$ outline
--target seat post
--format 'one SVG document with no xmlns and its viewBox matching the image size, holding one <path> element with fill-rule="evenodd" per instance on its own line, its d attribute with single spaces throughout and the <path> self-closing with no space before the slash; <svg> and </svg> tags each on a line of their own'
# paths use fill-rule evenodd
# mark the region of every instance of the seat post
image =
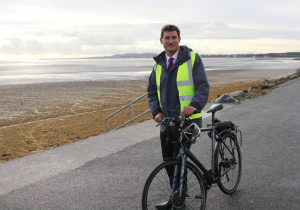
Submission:
<svg viewBox="0 0 300 210">
<path fill-rule="evenodd" d="M 214 127 L 214 120 L 215 112 L 217 111 L 212 111 L 212 127 Z"/>
<path fill-rule="evenodd" d="M 215 159 L 214 161 L 215 153 L 215 134 L 214 125 L 215 124 L 214 121 L 215 112 L 217 111 L 212 111 L 212 129 L 213 127 L 212 136 L 212 151 L 211 155 L 212 153 L 211 162 L 212 160 L 211 164 L 211 168 L 213 180 L 215 178 L 214 163 Z"/>
</svg>

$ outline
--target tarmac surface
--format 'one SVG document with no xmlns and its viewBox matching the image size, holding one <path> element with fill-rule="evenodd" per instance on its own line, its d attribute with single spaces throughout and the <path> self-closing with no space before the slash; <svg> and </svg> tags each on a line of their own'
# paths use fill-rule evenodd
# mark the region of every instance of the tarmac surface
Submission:
<svg viewBox="0 0 300 210">
<path fill-rule="evenodd" d="M 0 164 L 0 209 L 141 209 L 141 197 L 144 184 L 151 171 L 162 161 L 158 131 L 154 122 L 150 120 L 136 125 L 53 149 Z M 219 119 L 233 121 L 243 133 L 242 158 L 242 179 L 236 192 L 232 195 L 225 195 L 216 186 L 209 190 L 207 200 L 207 209 L 300 209 L 300 169 L 299 165 L 300 155 L 299 151 L 300 121 L 300 79 L 277 89 L 265 96 L 252 99 L 235 106 L 230 106 L 216 114 Z M 192 151 L 206 167 L 210 169 L 211 141 L 204 132 L 199 142 L 192 146 Z M 210 120 L 209 116 L 203 120 L 204 127 Z"/>
</svg>

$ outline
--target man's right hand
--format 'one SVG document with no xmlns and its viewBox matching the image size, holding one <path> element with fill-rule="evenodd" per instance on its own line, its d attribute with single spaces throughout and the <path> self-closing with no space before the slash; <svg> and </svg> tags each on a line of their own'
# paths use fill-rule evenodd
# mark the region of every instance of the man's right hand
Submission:
<svg viewBox="0 0 300 210">
<path fill-rule="evenodd" d="M 154 122 L 161 123 L 162 119 L 162 118 L 166 117 L 162 114 L 164 113 L 159 112 L 155 117 L 154 120 L 156 121 Z"/>
</svg>

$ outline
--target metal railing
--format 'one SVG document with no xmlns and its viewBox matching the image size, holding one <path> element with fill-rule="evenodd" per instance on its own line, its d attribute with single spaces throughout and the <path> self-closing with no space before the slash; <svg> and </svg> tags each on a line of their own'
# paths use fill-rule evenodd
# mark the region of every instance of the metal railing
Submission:
<svg viewBox="0 0 300 210">
<path fill-rule="evenodd" d="M 134 126 L 134 120 L 149 112 L 150 110 L 150 109 L 141 114 L 136 117 L 134 117 L 134 105 L 133 107 L 134 102 L 138 101 L 139 100 L 148 95 L 148 93 L 147 93 L 133 101 L 127 105 L 123 107 L 117 111 L 110 115 L 105 119 L 105 124 L 106 132 L 108 132 L 107 123 L 107 119 L 119 112 L 131 105 L 132 105 L 132 119 L 128 121 L 120 126 L 112 130 L 113 131 L 118 129 L 131 122 L 132 121 Z"/>
</svg>

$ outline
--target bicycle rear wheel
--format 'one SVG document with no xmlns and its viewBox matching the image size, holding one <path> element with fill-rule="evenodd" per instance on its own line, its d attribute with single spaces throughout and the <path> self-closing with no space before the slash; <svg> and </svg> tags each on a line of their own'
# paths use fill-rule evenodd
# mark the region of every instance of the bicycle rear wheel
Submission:
<svg viewBox="0 0 300 210">
<path fill-rule="evenodd" d="M 163 163 L 156 167 L 150 175 L 147 180 L 144 187 L 142 198 L 142 209 L 156 209 L 155 206 L 171 199 L 174 207 L 174 204 L 176 207 L 176 200 L 178 196 L 178 191 L 172 195 L 170 180 L 167 173 L 167 169 L 168 167 L 172 169 L 176 166 L 180 168 L 181 166 L 181 161 L 177 160 L 171 160 Z M 187 181 L 185 183 L 184 189 L 186 189 L 185 194 L 185 205 L 184 209 L 205 209 L 206 199 L 206 189 L 201 174 L 195 165 L 194 165 L 189 162 L 187 162 L 186 166 L 187 170 L 187 174 L 185 177 Z"/>
<path fill-rule="evenodd" d="M 228 134 L 224 136 L 223 143 L 221 142 L 218 143 L 218 162 L 219 166 L 218 171 L 218 176 L 219 178 L 218 185 L 221 191 L 226 194 L 230 194 L 234 193 L 238 186 L 241 178 L 242 165 L 241 164 L 241 153 L 240 148 L 235 135 L 233 134 Z"/>
</svg>

